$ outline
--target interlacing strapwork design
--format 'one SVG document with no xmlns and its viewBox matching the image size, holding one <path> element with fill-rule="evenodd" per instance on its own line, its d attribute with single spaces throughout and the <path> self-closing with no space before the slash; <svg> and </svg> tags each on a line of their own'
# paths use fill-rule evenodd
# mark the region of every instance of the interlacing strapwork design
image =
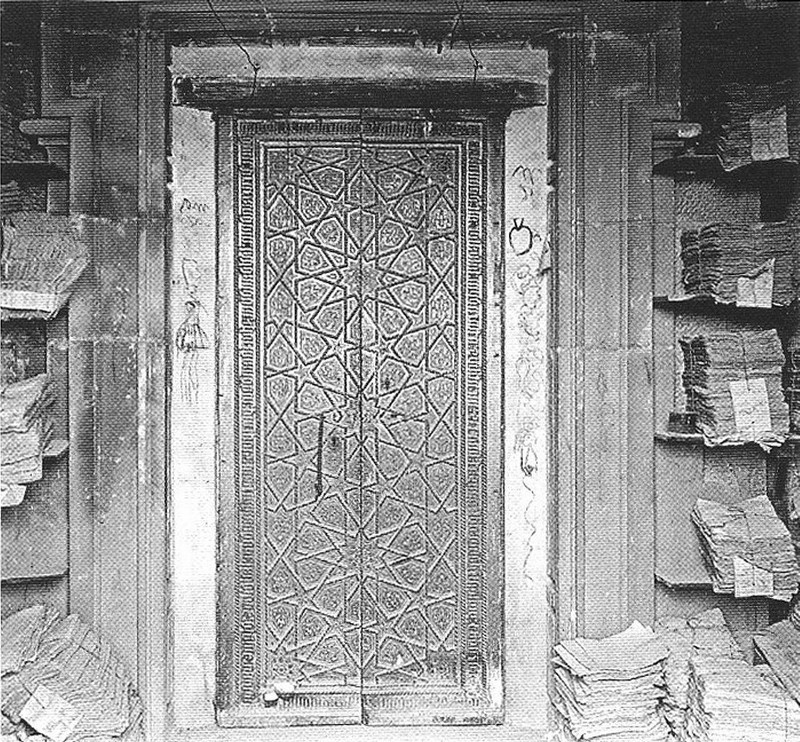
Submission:
<svg viewBox="0 0 800 742">
<path fill-rule="evenodd" d="M 482 387 L 484 256 L 481 136 L 442 137 L 424 141 L 372 132 L 359 120 L 341 122 L 335 136 L 321 136 L 324 123 L 289 122 L 240 122 L 239 238 L 237 242 L 237 458 L 240 543 L 237 580 L 241 701 L 254 702 L 263 679 L 289 679 L 300 689 L 350 688 L 359 689 L 426 688 L 459 691 L 479 703 L 485 681 L 485 590 L 480 583 L 485 552 L 485 417 Z"/>
</svg>

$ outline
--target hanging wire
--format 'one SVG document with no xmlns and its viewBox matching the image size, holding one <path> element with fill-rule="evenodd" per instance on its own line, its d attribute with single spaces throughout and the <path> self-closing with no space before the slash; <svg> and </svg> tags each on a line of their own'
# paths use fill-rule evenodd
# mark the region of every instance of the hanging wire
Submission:
<svg viewBox="0 0 800 742">
<path fill-rule="evenodd" d="M 464 16 L 466 0 L 461 0 L 461 4 L 457 0 L 453 0 L 457 11 L 457 15 L 451 31 L 450 44 L 450 49 L 452 49 L 455 41 L 456 32 L 459 26 L 461 26 L 468 49 L 473 62 L 473 87 L 477 82 L 477 76 L 479 71 L 483 69 L 483 65 L 476 55 L 472 47 L 471 42 L 466 32 L 464 20 Z"/>
<path fill-rule="evenodd" d="M 242 51 L 246 58 L 248 63 L 253 71 L 253 77 L 250 97 L 252 98 L 256 95 L 257 77 L 260 67 L 253 60 L 250 54 L 244 46 L 236 39 L 233 36 L 226 26 L 211 0 L 206 0 L 208 7 L 223 31 L 234 44 Z"/>
</svg>

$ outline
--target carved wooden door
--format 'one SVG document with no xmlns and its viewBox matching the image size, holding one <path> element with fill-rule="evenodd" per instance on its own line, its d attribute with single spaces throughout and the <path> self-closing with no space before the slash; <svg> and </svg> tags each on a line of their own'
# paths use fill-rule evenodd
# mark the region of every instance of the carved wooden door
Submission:
<svg viewBox="0 0 800 742">
<path fill-rule="evenodd" d="M 232 367 L 234 395 L 230 442 L 220 449 L 235 463 L 220 487 L 230 492 L 235 514 L 220 518 L 219 720 L 228 726 L 318 723 L 497 723 L 501 717 L 501 560 L 499 315 L 488 321 L 495 270 L 487 246 L 487 216 L 495 207 L 487 192 L 492 121 L 476 115 L 429 120 L 412 115 L 361 113 L 269 119 L 227 118 L 220 121 L 220 148 L 230 147 L 230 169 L 220 168 L 221 189 L 232 183 Z"/>
</svg>

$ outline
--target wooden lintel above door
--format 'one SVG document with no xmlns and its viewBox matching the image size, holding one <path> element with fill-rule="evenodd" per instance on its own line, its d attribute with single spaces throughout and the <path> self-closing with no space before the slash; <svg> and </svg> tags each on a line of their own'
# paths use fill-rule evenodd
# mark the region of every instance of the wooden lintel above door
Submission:
<svg viewBox="0 0 800 742">
<path fill-rule="evenodd" d="M 508 79 L 476 80 L 405 80 L 367 81 L 353 78 L 331 79 L 267 79 L 219 77 L 182 77 L 174 81 L 174 103 L 203 109 L 329 107 L 365 107 L 477 109 L 503 110 L 546 105 L 546 85 L 536 82 Z"/>
</svg>

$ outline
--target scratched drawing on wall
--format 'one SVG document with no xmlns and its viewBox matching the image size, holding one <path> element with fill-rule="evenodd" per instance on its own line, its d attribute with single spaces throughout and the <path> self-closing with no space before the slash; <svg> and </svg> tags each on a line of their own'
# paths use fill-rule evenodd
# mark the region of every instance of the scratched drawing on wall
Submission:
<svg viewBox="0 0 800 742">
<path fill-rule="evenodd" d="M 185 291 L 188 297 L 184 303 L 185 317 L 177 329 L 175 339 L 176 347 L 181 354 L 180 371 L 180 391 L 182 401 L 192 404 L 196 403 L 199 390 L 198 372 L 199 352 L 210 347 L 209 339 L 201 324 L 201 312 L 205 313 L 205 309 L 197 296 L 200 273 L 197 261 L 185 257 L 182 262 L 182 272 Z"/>
<path fill-rule="evenodd" d="M 526 539 L 526 551 L 523 571 L 527 579 L 534 580 L 538 556 L 536 527 L 544 501 L 542 487 L 544 462 L 546 358 L 546 286 L 544 257 L 547 252 L 547 240 L 543 235 L 545 228 L 538 205 L 544 201 L 545 168 L 513 160 L 507 164 L 510 187 L 507 196 L 507 217 L 512 224 L 507 233 L 507 244 L 509 249 L 508 268 L 516 295 L 510 302 L 516 315 L 519 331 L 517 356 L 510 359 L 515 371 L 518 394 L 514 451 L 518 458 L 522 484 L 528 492 L 524 515 L 529 530 Z M 526 225 L 526 218 L 533 221 Z"/>
</svg>

